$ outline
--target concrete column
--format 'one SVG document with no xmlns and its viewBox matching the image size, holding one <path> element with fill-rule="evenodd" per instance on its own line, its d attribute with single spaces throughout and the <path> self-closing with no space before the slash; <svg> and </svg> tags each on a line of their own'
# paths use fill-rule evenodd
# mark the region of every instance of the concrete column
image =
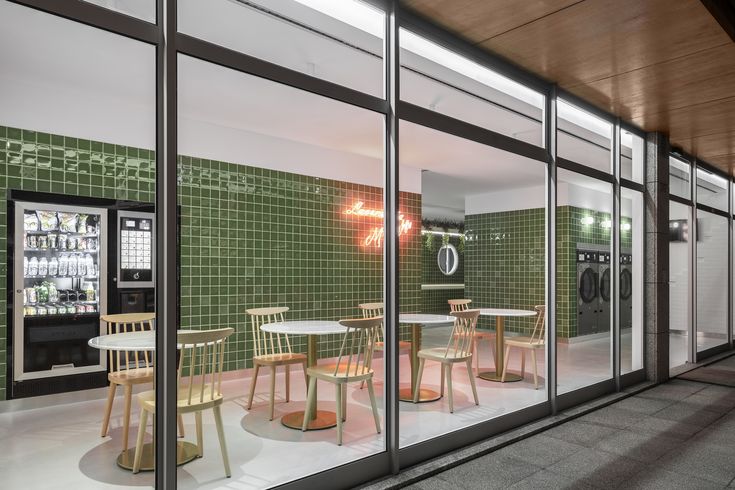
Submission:
<svg viewBox="0 0 735 490">
<path fill-rule="evenodd" d="M 666 381 L 669 376 L 669 187 L 669 156 L 670 150 L 668 137 L 661 133 L 649 133 L 646 138 L 645 212 L 646 220 L 645 226 L 646 240 L 644 319 L 646 353 L 645 364 L 647 379 L 656 382 Z"/>
</svg>

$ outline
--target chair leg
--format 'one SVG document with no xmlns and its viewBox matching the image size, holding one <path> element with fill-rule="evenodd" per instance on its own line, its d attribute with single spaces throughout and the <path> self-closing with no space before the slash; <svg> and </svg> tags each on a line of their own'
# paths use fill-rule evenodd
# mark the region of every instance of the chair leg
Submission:
<svg viewBox="0 0 735 490">
<path fill-rule="evenodd" d="M 453 399 L 452 376 L 452 364 L 446 364 L 441 367 L 446 369 L 446 377 L 448 396 L 450 411 L 450 413 L 453 413 Z"/>
<path fill-rule="evenodd" d="M 105 410 L 101 432 L 101 437 L 105 437 L 108 432 L 109 422 L 113 403 L 116 391 L 117 383 L 110 382 Z"/>
<path fill-rule="evenodd" d="M 255 390 L 260 366 L 257 364 L 254 365 L 254 371 L 250 387 L 248 403 L 247 408 L 249 410 L 251 409 Z"/>
<path fill-rule="evenodd" d="M 336 407 L 337 415 L 336 413 L 337 429 L 337 442 L 340 447 L 342 444 L 343 416 L 342 399 L 342 392 L 345 386 L 341 383 L 335 383 L 336 393 Z"/>
<path fill-rule="evenodd" d="M 196 429 L 197 445 L 198 457 L 203 457 L 203 445 L 202 422 L 202 415 L 201 411 L 197 411 L 195 414 Z"/>
<path fill-rule="evenodd" d="M 342 420 L 346 422 L 347 410 L 347 406 L 346 385 L 343 385 L 342 391 L 341 393 L 342 415 Z"/>
<path fill-rule="evenodd" d="M 475 376 L 479 376 L 479 348 L 480 346 L 479 339 L 475 337 L 473 340 L 474 345 L 473 350 L 473 355 L 475 358 L 475 373 L 474 371 Z M 471 369 L 471 365 L 470 368 L 470 373 L 472 372 Z"/>
<path fill-rule="evenodd" d="M 381 433 L 381 429 L 380 416 L 378 411 L 376 399 L 373 386 L 372 379 L 367 380 L 368 391 L 371 403 L 373 413 L 375 421 L 377 433 Z"/>
<path fill-rule="evenodd" d="M 124 388 L 124 404 L 123 427 L 123 450 L 127 450 L 128 446 L 129 434 L 129 430 L 131 414 L 132 392 L 132 385 L 126 385 Z"/>
<path fill-rule="evenodd" d="M 312 414 L 312 407 L 314 400 L 317 377 L 312 376 L 309 382 L 309 386 L 307 390 L 307 398 L 302 427 L 302 431 L 307 431 L 308 423 L 311 418 Z"/>
<path fill-rule="evenodd" d="M 184 436 L 185 438 L 185 430 L 183 420 L 183 418 L 181 414 L 177 414 L 177 420 L 179 433 L 179 437 L 183 438 Z"/>
<path fill-rule="evenodd" d="M 413 401 L 415 403 L 417 403 L 419 398 L 420 389 L 423 372 L 425 361 L 424 357 L 419 360 L 419 367 L 416 379 L 416 384 L 414 388 Z"/>
<path fill-rule="evenodd" d="M 143 441 L 145 433 L 148 414 L 147 410 L 141 409 L 140 421 L 138 433 L 136 441 L 136 445 L 133 466 L 133 473 L 137 473 L 140 471 L 140 467 L 143 449 Z"/>
<path fill-rule="evenodd" d="M 476 387 L 475 378 L 472 373 L 471 368 L 471 361 L 469 358 L 467 361 L 467 368 L 471 386 L 476 406 L 477 405 L 479 405 L 479 400 Z"/>
<path fill-rule="evenodd" d="M 505 379 L 509 360 L 510 350 L 511 350 L 510 346 L 507 346 L 506 349 L 504 362 L 502 374 L 501 378 L 501 382 L 505 382 Z"/>
<path fill-rule="evenodd" d="M 538 378 L 537 367 L 536 352 L 534 348 L 532 351 L 531 349 L 531 354 L 533 365 L 533 370 L 535 389 L 538 389 Z"/>
<path fill-rule="evenodd" d="M 521 349 L 521 377 L 524 377 L 525 375 L 525 349 Z"/>
<path fill-rule="evenodd" d="M 443 368 L 439 371 L 441 372 L 440 377 L 440 396 L 444 397 L 445 388 L 444 390 L 445 384 L 445 372 Z"/>
<path fill-rule="evenodd" d="M 275 394 L 276 365 L 272 365 L 270 368 L 270 393 L 269 402 L 270 416 L 269 420 L 274 420 Z"/>
<path fill-rule="evenodd" d="M 231 478 L 231 473 L 226 443 L 222 419 L 220 407 L 219 405 L 213 407 L 213 409 L 218 435 L 224 467 L 226 476 Z"/>
<path fill-rule="evenodd" d="M 288 402 L 290 401 L 290 364 L 286 364 L 285 367 L 285 388 L 286 390 L 285 401 Z"/>
</svg>

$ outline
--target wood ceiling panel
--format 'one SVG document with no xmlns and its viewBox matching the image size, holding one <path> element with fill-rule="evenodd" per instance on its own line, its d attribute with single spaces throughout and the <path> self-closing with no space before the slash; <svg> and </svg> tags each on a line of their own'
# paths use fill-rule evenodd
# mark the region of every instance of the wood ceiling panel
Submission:
<svg viewBox="0 0 735 490">
<path fill-rule="evenodd" d="M 729 43 L 721 46 L 666 62 L 646 67 L 586 84 L 577 85 L 569 88 L 570 92 L 586 100 L 627 120 L 641 119 L 646 115 L 661 113 L 722 98 L 727 95 L 735 95 L 735 44 Z"/>
<path fill-rule="evenodd" d="M 634 118 L 633 122 L 649 131 L 660 131 L 669 133 L 672 142 L 693 139 L 697 137 L 731 131 L 735 130 L 735 96 L 723 99 L 655 114 L 645 114 L 639 118 Z"/>
<path fill-rule="evenodd" d="M 587 0 L 533 22 L 485 41 L 480 46 L 501 55 L 530 70 L 567 87 L 601 79 L 725 44 L 730 40 L 699 0 Z"/>
<path fill-rule="evenodd" d="M 724 172 L 732 174 L 735 169 L 735 153 L 730 155 L 724 155 L 707 159 L 706 162 L 718 168 Z"/>
<path fill-rule="evenodd" d="M 672 140 L 672 144 L 683 148 L 687 148 L 688 152 L 702 159 L 706 159 L 728 155 L 735 154 L 735 131 L 710 134 L 689 139 L 683 139 L 675 141 Z"/>
<path fill-rule="evenodd" d="M 478 43 L 528 23 L 577 3 L 582 0 L 429 0 L 401 0 L 402 5 L 420 14 L 470 42 Z"/>
</svg>

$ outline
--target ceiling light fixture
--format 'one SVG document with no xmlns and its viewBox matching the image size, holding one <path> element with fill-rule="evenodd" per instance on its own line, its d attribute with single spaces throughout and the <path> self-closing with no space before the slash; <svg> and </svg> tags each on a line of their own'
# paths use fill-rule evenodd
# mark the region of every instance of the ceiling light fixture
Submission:
<svg viewBox="0 0 735 490">
<path fill-rule="evenodd" d="M 594 218 L 591 216 L 586 216 L 580 219 L 582 225 L 590 225 L 594 224 Z"/>
</svg>

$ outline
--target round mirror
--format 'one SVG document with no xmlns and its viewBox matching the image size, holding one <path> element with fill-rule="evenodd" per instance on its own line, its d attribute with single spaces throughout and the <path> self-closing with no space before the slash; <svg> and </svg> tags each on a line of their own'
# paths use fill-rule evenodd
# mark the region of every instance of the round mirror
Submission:
<svg viewBox="0 0 735 490">
<path fill-rule="evenodd" d="M 438 250 L 437 261 L 438 265 L 441 271 L 444 275 L 451 275 L 455 273 L 459 264 L 459 256 L 455 246 L 448 244 L 443 246 Z"/>
</svg>

